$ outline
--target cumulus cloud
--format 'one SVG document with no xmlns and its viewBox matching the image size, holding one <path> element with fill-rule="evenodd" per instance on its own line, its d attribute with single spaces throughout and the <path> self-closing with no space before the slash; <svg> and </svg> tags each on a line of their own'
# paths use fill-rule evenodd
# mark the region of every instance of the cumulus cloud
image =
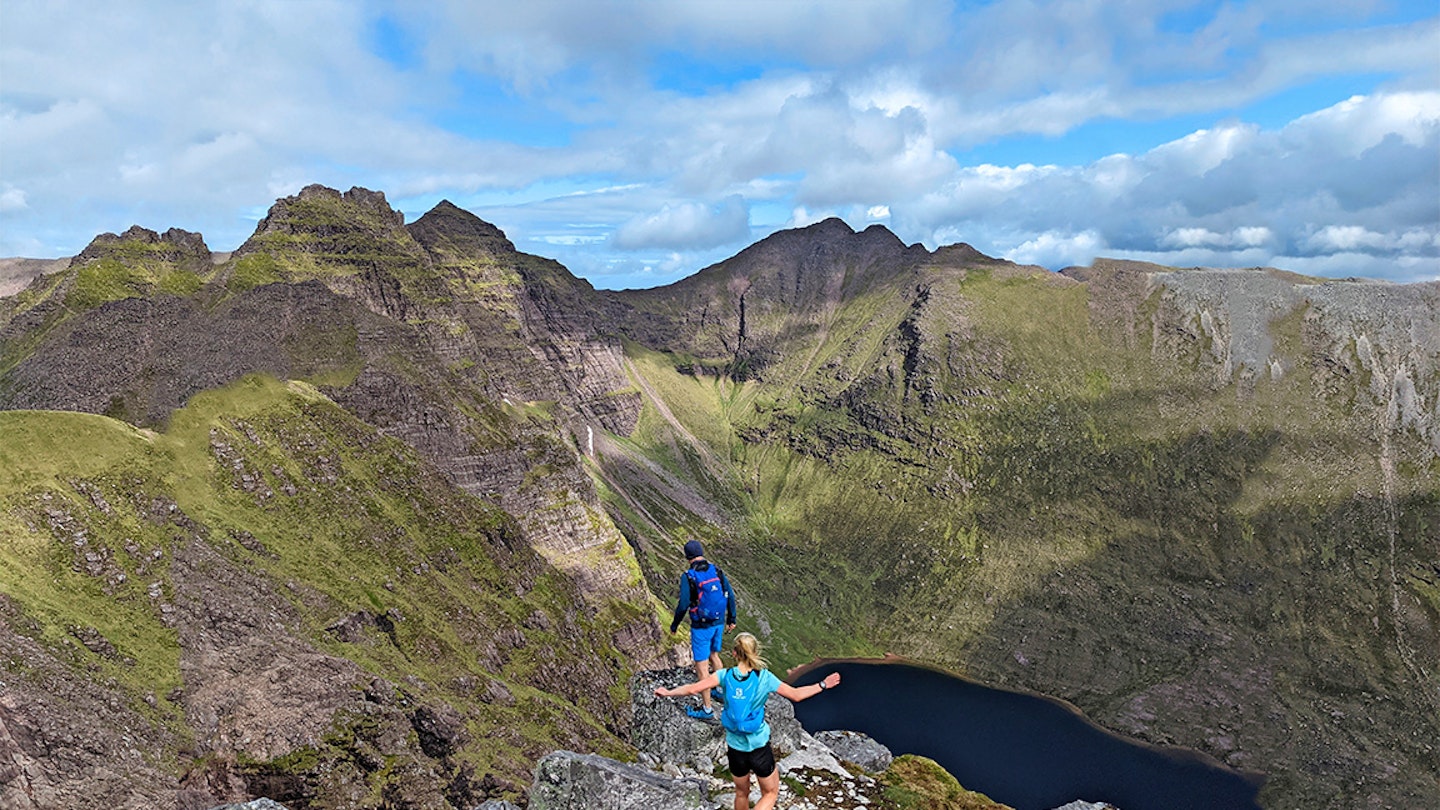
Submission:
<svg viewBox="0 0 1440 810">
<path fill-rule="evenodd" d="M 1159 239 L 1161 247 L 1188 248 L 1202 247 L 1219 248 L 1240 247 L 1244 248 L 1261 246 L 1273 239 L 1274 235 L 1270 228 L 1263 226 L 1241 226 L 1227 233 L 1218 233 L 1203 227 L 1180 227 L 1172 230 Z"/>
<path fill-rule="evenodd" d="M 616 247 L 625 250 L 658 248 L 677 249 L 703 249 L 741 241 L 749 236 L 749 214 L 743 198 L 733 195 L 713 206 L 695 202 L 681 202 L 665 205 L 659 211 L 629 219 L 615 231 L 613 242 Z"/>
<path fill-rule="evenodd" d="M 1112 155 L 1085 166 L 979 166 L 959 170 L 942 187 L 907 204 L 893 203 L 894 218 L 908 230 L 901 235 L 936 241 L 954 235 L 986 248 L 1050 266 L 1088 262 L 1096 249 L 1159 262 L 1249 265 L 1278 263 L 1287 257 L 1336 253 L 1408 258 L 1406 262 L 1364 262 L 1367 269 L 1393 279 L 1440 264 L 1436 243 L 1440 225 L 1440 92 L 1406 92 L 1348 99 L 1272 131 L 1238 123 L 1199 131 L 1136 155 Z M 1377 128 L 1376 120 L 1390 121 L 1390 133 Z"/>
<path fill-rule="evenodd" d="M 1102 235 L 1092 230 L 1079 233 L 1067 233 L 1049 232 L 1038 234 L 1006 252 L 1010 260 L 1025 264 L 1033 264 L 1051 267 L 1061 267 L 1080 263 L 1088 257 L 1092 259 L 1104 251 L 1106 246 Z"/>
</svg>

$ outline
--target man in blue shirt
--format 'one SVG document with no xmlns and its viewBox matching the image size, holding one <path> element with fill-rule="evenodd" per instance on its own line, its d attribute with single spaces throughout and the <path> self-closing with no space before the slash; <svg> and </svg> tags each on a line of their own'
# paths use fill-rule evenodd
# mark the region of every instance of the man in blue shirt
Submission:
<svg viewBox="0 0 1440 810">
<path fill-rule="evenodd" d="M 705 558 L 702 544 L 696 540 L 689 540 L 682 549 L 690 565 L 680 579 L 678 597 L 670 630 L 675 634 L 682 619 L 688 615 L 691 623 L 690 638 L 697 680 L 704 680 L 723 666 L 719 653 L 723 644 L 723 633 L 736 627 L 735 596 L 726 576 Z M 687 708 L 687 713 L 702 719 L 714 718 L 711 694 L 708 690 L 702 694 L 702 709 Z"/>
</svg>

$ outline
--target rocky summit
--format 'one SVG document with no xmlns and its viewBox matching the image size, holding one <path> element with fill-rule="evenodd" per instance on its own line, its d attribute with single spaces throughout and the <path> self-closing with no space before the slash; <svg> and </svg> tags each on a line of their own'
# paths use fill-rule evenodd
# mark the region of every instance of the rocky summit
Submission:
<svg viewBox="0 0 1440 810">
<path fill-rule="evenodd" d="M 0 805 L 17 808 L 174 806 L 191 810 L 266 798 L 291 807 L 495 807 L 564 801 L 562 785 L 632 784 L 668 801 L 724 802 L 716 732 L 636 693 L 636 678 L 683 678 L 685 636 L 667 633 L 686 541 L 699 539 L 739 592 L 741 628 L 758 634 L 777 671 L 821 658 L 901 655 L 1004 687 L 1056 696 L 1107 728 L 1152 744 L 1184 747 L 1264 778 L 1263 808 L 1440 806 L 1440 287 L 1312 278 L 1277 268 L 1179 268 L 1108 259 L 1058 273 L 985 256 L 968 245 L 907 245 L 880 225 L 857 232 L 838 219 L 777 233 L 674 284 L 650 290 L 598 291 L 554 261 L 522 252 L 501 230 L 446 201 L 411 223 L 379 191 L 311 186 L 280 200 L 234 253 L 212 253 L 201 234 L 137 226 L 101 236 L 68 261 L 0 260 Z M 961 795 L 948 774 L 908 757 L 886 759 L 862 739 L 811 736 L 788 730 L 787 802 Z"/>
<path fill-rule="evenodd" d="M 634 731 L 639 749 L 639 762 L 626 762 L 592 754 L 558 751 L 546 755 L 536 765 L 530 789 L 522 801 L 531 810 L 589 810 L 600 807 L 622 810 L 724 810 L 736 806 L 732 779 L 714 775 L 719 771 L 712 758 L 718 751 L 723 758 L 723 733 L 715 723 L 689 718 L 675 701 L 654 699 L 655 686 L 687 683 L 689 668 L 638 673 L 630 682 L 636 710 Z M 922 795 L 928 788 L 911 780 L 905 767 L 937 769 L 932 762 L 913 757 L 901 758 L 901 768 L 891 768 L 896 761 L 887 748 L 862 734 L 849 731 L 827 732 L 812 737 L 796 723 L 783 698 L 772 696 L 766 715 L 773 717 L 781 788 L 779 806 L 796 810 L 869 810 L 906 807 L 950 807 L 971 810 L 1007 810 L 1007 806 L 953 787 L 942 795 Z M 226 805 L 212 810 L 288 810 L 267 798 L 250 803 Z M 521 805 L 502 800 L 488 800 L 473 810 L 520 810 Z M 1112 806 L 1076 800 L 1057 810 L 1116 810 Z M 759 799 L 759 788 L 752 784 L 751 802 Z M 842 747 L 833 749 L 824 740 L 834 741 Z"/>
</svg>

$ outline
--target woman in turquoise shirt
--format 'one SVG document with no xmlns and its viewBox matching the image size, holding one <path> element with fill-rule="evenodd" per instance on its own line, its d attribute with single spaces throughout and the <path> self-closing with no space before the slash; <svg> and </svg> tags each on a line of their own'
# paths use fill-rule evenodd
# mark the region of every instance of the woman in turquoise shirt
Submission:
<svg viewBox="0 0 1440 810">
<path fill-rule="evenodd" d="M 721 670 L 700 681 L 673 689 L 657 688 L 654 695 L 661 697 L 675 697 L 699 694 L 721 686 L 725 706 L 720 718 L 726 734 L 728 764 L 736 787 L 735 810 L 749 810 L 750 774 L 755 773 L 762 796 L 753 810 L 772 810 L 778 798 L 779 776 L 770 742 L 770 727 L 764 716 L 765 704 L 770 694 L 777 693 L 797 703 L 839 684 L 840 673 L 831 673 L 819 683 L 801 687 L 790 686 L 768 671 L 766 662 L 761 658 L 759 641 L 751 633 L 741 633 L 736 636 L 732 652 L 736 661 L 736 667 Z"/>
</svg>

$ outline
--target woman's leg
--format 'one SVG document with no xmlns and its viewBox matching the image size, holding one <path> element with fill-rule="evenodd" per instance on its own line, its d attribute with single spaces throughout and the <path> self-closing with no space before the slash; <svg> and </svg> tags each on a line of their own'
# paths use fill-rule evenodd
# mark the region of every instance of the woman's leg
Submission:
<svg viewBox="0 0 1440 810">
<path fill-rule="evenodd" d="M 778 767 L 773 770 L 769 776 L 758 777 L 758 782 L 761 792 L 761 797 L 753 810 L 772 810 L 775 806 L 778 799 L 779 774 Z"/>
<path fill-rule="evenodd" d="M 741 777 L 733 777 L 736 793 L 734 801 L 734 806 L 735 810 L 750 810 L 749 800 L 750 786 L 750 776 L 748 775 Z M 763 792 L 763 780 L 761 780 L 762 790 Z"/>
</svg>

